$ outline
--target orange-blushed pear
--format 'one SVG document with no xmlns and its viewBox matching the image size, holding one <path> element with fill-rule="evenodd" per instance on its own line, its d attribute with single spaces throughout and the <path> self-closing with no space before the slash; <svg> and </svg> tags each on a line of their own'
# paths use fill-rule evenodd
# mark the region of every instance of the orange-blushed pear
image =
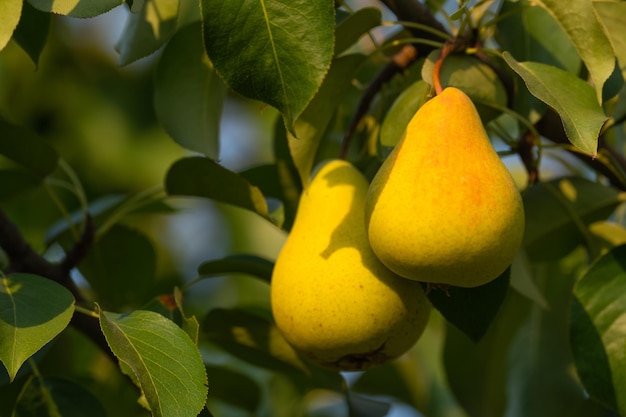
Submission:
<svg viewBox="0 0 626 417">
<path fill-rule="evenodd" d="M 364 205 L 369 182 L 350 162 L 337 159 L 324 163 L 314 175 L 309 186 L 303 192 L 293 227 L 276 261 L 271 284 L 271 303 L 273 315 L 278 328 L 289 343 L 311 361 L 327 368 L 344 371 L 363 370 L 400 356 L 413 346 L 422 333 L 427 323 L 431 306 L 419 283 L 399 277 L 384 266 L 372 252 L 367 239 L 364 220 Z"/>
<path fill-rule="evenodd" d="M 455 87 L 447 87 L 418 110 L 408 125 L 404 137 L 396 146 L 377 172 L 368 190 L 365 213 L 367 232 L 372 249 L 386 266 L 403 277 L 424 282 L 464 287 L 475 287 L 488 283 L 501 275 L 512 262 L 521 245 L 524 229 L 524 212 L 521 196 L 509 172 L 492 146 L 473 103 L 465 93 Z"/>
</svg>

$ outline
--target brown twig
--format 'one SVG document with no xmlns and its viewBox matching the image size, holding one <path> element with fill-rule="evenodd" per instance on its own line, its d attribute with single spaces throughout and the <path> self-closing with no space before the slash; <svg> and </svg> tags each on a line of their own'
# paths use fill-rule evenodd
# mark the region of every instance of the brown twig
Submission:
<svg viewBox="0 0 626 417">
<path fill-rule="evenodd" d="M 63 261 L 57 264 L 50 262 L 40 255 L 26 242 L 18 228 L 9 218 L 4 211 L 0 209 L 0 246 L 7 255 L 9 262 L 8 268 L 3 272 L 8 273 L 30 273 L 50 279 L 67 288 L 73 295 L 77 303 L 86 301 L 84 297 L 70 276 L 70 272 L 85 256 L 94 236 L 94 227 L 90 217 L 87 217 L 81 238 L 68 252 Z M 82 314 L 74 314 L 71 324 L 87 336 L 108 355 L 114 360 L 116 360 L 109 348 L 96 320 Z"/>
<path fill-rule="evenodd" d="M 528 186 L 531 186 L 535 184 L 539 181 L 539 173 L 536 159 L 534 154 L 535 140 L 534 135 L 530 131 L 526 131 L 522 136 L 519 142 L 517 152 L 528 174 Z"/>
</svg>

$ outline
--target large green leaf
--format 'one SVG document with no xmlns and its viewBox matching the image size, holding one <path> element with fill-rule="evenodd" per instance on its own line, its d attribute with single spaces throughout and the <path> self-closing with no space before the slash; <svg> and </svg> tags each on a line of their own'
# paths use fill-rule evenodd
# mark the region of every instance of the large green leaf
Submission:
<svg viewBox="0 0 626 417">
<path fill-rule="evenodd" d="M 507 370 L 508 377 L 507 388 L 507 405 L 506 416 L 515 417 L 540 416 L 597 417 L 608 415 L 598 403 L 589 399 L 572 371 L 573 363 L 568 334 L 569 307 L 572 289 L 576 277 L 584 267 L 587 260 L 584 251 L 578 250 L 557 262 L 542 265 L 534 268 L 535 277 L 549 305 L 549 309 L 543 309 L 539 304 L 531 304 L 531 309 L 524 322 L 517 332 L 508 353 L 508 361 L 504 366 Z"/>
<path fill-rule="evenodd" d="M 322 387 L 340 391 L 343 381 L 338 373 L 324 370 L 314 366 L 303 360 L 284 338 L 272 322 L 259 314 L 246 311 L 242 309 L 213 309 L 209 313 L 202 324 L 202 328 L 210 341 L 232 355 L 257 366 L 287 374 L 294 381 L 310 386 Z"/>
<path fill-rule="evenodd" d="M 5 0 L 0 3 L 0 51 L 4 48 L 11 38 L 19 22 L 21 14 L 23 1 L 21 0 Z"/>
<path fill-rule="evenodd" d="M 96 16 L 102 14 L 123 3 L 123 0 L 43 0 L 27 0 L 30 4 L 41 11 L 48 12 L 80 18 L 87 18 Z"/>
<path fill-rule="evenodd" d="M 121 363 L 132 371 L 145 397 L 153 416 L 158 417 L 196 417 L 205 404 L 207 393 L 207 378 L 205 368 L 200 353 L 193 342 L 185 332 L 174 323 L 158 313 L 139 310 L 126 314 L 118 314 L 100 310 L 100 325 L 109 346 Z"/>
<path fill-rule="evenodd" d="M 199 152 L 212 158 L 218 158 L 219 132 L 220 121 L 226 89 L 214 70 L 204 51 L 200 24 L 193 24 L 177 32 L 164 49 L 156 69 L 154 102 L 157 115 L 166 130 L 176 142 L 185 148 Z"/>
<path fill-rule="evenodd" d="M 393 147 L 401 140 L 408 124 L 417 111 L 429 98 L 431 91 L 431 85 L 422 80 L 419 80 L 411 85 L 402 92 L 394 102 L 386 115 L 381 127 L 380 136 L 381 145 L 387 147 Z"/>
<path fill-rule="evenodd" d="M 617 411 L 621 415 L 626 415 L 626 334 L 623 330 L 626 325 L 626 244 L 613 249 L 592 265 L 575 285 L 574 292 L 575 297 L 571 304 L 570 334 L 572 350 L 578 373 L 588 393 L 594 398 Z"/>
<path fill-rule="evenodd" d="M 78 417 L 82 416 L 99 417 L 106 417 L 106 413 L 102 405 L 95 396 L 81 385 L 72 381 L 55 377 L 46 377 L 42 378 L 32 377 L 25 385 L 17 400 L 12 417 Z"/>
<path fill-rule="evenodd" d="M 560 116 L 567 136 L 571 143 L 582 150 L 594 156 L 597 152 L 597 143 L 601 128 L 608 119 L 595 97 L 593 87 L 584 81 L 572 74 L 553 66 L 535 62 L 518 62 L 509 54 L 505 52 L 504 57 L 509 66 L 521 77 L 532 94 L 553 108 Z"/>
<path fill-rule="evenodd" d="M 523 196 L 526 218 L 524 245 L 529 257 L 533 261 L 555 260 L 569 253 L 580 244 L 585 244 L 589 246 L 591 236 L 587 230 L 587 225 L 597 221 L 606 219 L 620 203 L 626 200 L 626 195 L 613 188 L 578 177 L 556 179 L 533 186 L 524 191 Z"/>
<path fill-rule="evenodd" d="M 565 2 L 558 0 L 537 0 L 538 4 L 542 5 L 555 19 L 562 27 L 572 41 L 590 73 L 592 79 L 595 86 L 597 103 L 602 103 L 602 93 L 604 84 L 614 71 L 616 62 L 613 48 L 602 26 L 598 20 L 592 2 L 588 0 L 572 0 Z"/>
<path fill-rule="evenodd" d="M 156 253 L 152 243 L 143 233 L 123 225 L 115 225 L 95 241 L 87 256 L 79 266 L 80 271 L 96 292 L 97 300 L 108 308 L 114 307 L 120 309 L 140 306 L 152 295 L 149 291 L 153 291 L 156 267 Z"/>
<path fill-rule="evenodd" d="M 506 295 L 510 280 L 510 267 L 495 280 L 478 287 L 470 288 L 455 287 L 441 288 L 434 287 L 430 289 L 426 287 L 428 298 L 436 309 L 452 324 L 474 341 L 478 341 L 483 337 L 496 315 Z"/>
<path fill-rule="evenodd" d="M 16 273 L 5 276 L 0 275 L 0 358 L 12 381 L 24 362 L 66 328 L 74 312 L 74 299 L 71 293 L 60 285 L 50 280 L 36 275 L 20 273 Z"/>
<path fill-rule="evenodd" d="M 299 173 L 302 185 L 306 187 L 309 182 L 309 177 L 314 164 L 317 150 L 324 133 L 342 99 L 351 86 L 352 81 L 359 67 L 367 57 L 359 54 L 351 54 L 334 59 L 327 75 L 319 91 L 295 123 L 295 129 L 298 134 L 298 138 L 288 133 L 288 142 L 293 161 Z"/>
<path fill-rule="evenodd" d="M 334 27 L 334 6 L 331 0 L 262 0 L 256 1 L 234 0 L 201 0 L 205 47 L 209 56 L 217 70 L 232 89 L 247 97 L 260 100 L 278 109 L 282 114 L 288 130 L 297 136 L 301 134 L 293 124 L 317 91 L 327 72 L 333 55 Z"/>
<path fill-rule="evenodd" d="M 365 7 L 355 11 L 337 25 L 335 31 L 335 45 L 334 53 L 337 57 L 355 44 L 363 35 L 375 27 L 381 25 L 381 9 L 373 7 Z"/>
<path fill-rule="evenodd" d="M 572 42 L 560 26 L 544 8 L 538 7 L 533 7 L 529 5 L 530 0 L 523 0 L 516 2 L 503 2 L 501 13 L 502 19 L 498 20 L 496 36 L 503 48 L 510 53 L 519 61 L 533 61 L 555 66 L 572 73 L 578 73 L 581 60 Z"/>
<path fill-rule="evenodd" d="M 507 107 L 507 94 L 496 72 L 489 66 L 477 58 L 471 55 L 451 54 L 444 61 L 440 70 L 440 79 L 442 87 L 453 86 L 465 92 L 473 101 L 484 125 L 501 114 L 496 108 Z M 430 53 L 422 68 L 422 76 L 425 81 L 433 85 L 432 77 L 434 65 L 440 53 L 438 50 Z"/>
<path fill-rule="evenodd" d="M 126 65 L 151 54 L 161 47 L 175 32 L 177 27 L 177 19 L 179 8 L 180 0 L 147 0 L 140 2 L 135 2 L 133 6 L 140 4 L 142 8 L 137 11 L 131 8 L 132 13 L 128 17 L 124 30 L 116 46 L 120 56 L 119 60 L 121 65 Z"/>
<path fill-rule="evenodd" d="M 18 25 L 14 33 L 14 39 L 29 56 L 36 66 L 38 64 L 39 58 L 47 40 L 50 25 L 51 15 L 36 9 L 27 2 L 23 3 L 22 16 Z"/>
<path fill-rule="evenodd" d="M 593 5 L 599 19 L 605 28 L 608 36 L 612 44 L 624 77 L 626 77 L 626 31 L 623 30 L 626 25 L 626 2 L 600 1 L 594 1 Z"/>
<path fill-rule="evenodd" d="M 168 194 L 173 195 L 198 196 L 212 199 L 249 210 L 269 219 L 267 204 L 263 195 L 257 187 L 253 186 L 238 174 L 223 167 L 211 159 L 199 157 L 188 157 L 175 162 L 168 171 L 165 183 Z"/>
<path fill-rule="evenodd" d="M 27 169 L 34 175 L 40 178 L 44 178 L 56 168 L 58 156 L 55 150 L 46 142 L 41 138 L 30 131 L 19 126 L 9 123 L 0 117 L 0 155 L 3 155 Z"/>
</svg>

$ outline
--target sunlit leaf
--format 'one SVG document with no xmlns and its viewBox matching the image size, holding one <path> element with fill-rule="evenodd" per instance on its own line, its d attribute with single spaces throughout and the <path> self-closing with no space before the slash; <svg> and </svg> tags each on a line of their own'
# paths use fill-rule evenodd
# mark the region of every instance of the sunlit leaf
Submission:
<svg viewBox="0 0 626 417">
<path fill-rule="evenodd" d="M 17 26 L 20 19 L 23 0 L 5 0 L 0 3 L 0 51 L 4 48 L 13 35 L 13 33 Z"/>
<path fill-rule="evenodd" d="M 167 44 L 162 54 L 156 69 L 155 88 L 155 109 L 161 123 L 176 142 L 185 148 L 199 152 L 213 158 L 218 158 L 219 129 L 224 97 L 226 93 L 225 87 L 213 69 L 204 51 L 200 25 L 194 24 L 179 31 Z"/>
<path fill-rule="evenodd" d="M 50 145 L 37 135 L 26 129 L 16 125 L 11 124 L 0 117 L 0 154 L 28 169 L 31 173 L 40 178 L 44 178 L 56 168 L 58 156 L 55 150 Z"/>
<path fill-rule="evenodd" d="M 166 187 L 168 194 L 203 197 L 229 204 L 249 210 L 269 219 L 267 204 L 265 199 L 260 190 L 249 183 L 240 175 L 223 167 L 211 159 L 199 157 L 189 157 L 175 162 L 168 171 L 166 179 Z"/>
<path fill-rule="evenodd" d="M 602 94 L 604 83 L 613 73 L 616 63 L 613 48 L 602 26 L 597 19 L 592 2 L 587 0 L 572 0 L 565 2 L 558 0 L 537 0 L 537 3 L 544 7 L 562 27 L 572 41 L 585 64 L 595 85 L 596 95 L 596 103 L 602 103 Z"/>
<path fill-rule="evenodd" d="M 102 14 L 123 3 L 123 0 L 43 0 L 27 0 L 30 4 L 41 11 L 48 12 L 80 18 L 87 18 L 96 16 Z"/>
<path fill-rule="evenodd" d="M 393 147 L 398 143 L 404 134 L 406 127 L 411 119 L 417 111 L 429 98 L 431 91 L 431 86 L 426 82 L 422 80 L 416 82 L 403 91 L 394 102 L 386 115 L 381 127 L 380 136 L 381 145 L 387 147 Z"/>
<path fill-rule="evenodd" d="M 248 312 L 242 309 L 212 309 L 202 324 L 202 328 L 210 341 L 232 355 L 260 367 L 287 374 L 292 380 L 311 385 L 336 390 L 341 390 L 342 380 L 338 373 L 324 370 L 310 365 L 302 359 L 283 337 L 273 323 L 260 315 Z"/>
<path fill-rule="evenodd" d="M 526 224 L 523 244 L 531 261 L 541 261 L 557 259 L 567 254 L 580 244 L 588 244 L 589 237 L 585 227 L 593 222 L 606 219 L 621 202 L 625 201 L 626 195 L 613 188 L 578 177 L 562 178 L 540 183 L 528 188 L 523 194 L 523 198 L 526 215 Z"/>
<path fill-rule="evenodd" d="M 247 97 L 259 100 L 276 108 L 281 112 L 288 130 L 297 136 L 301 134 L 293 124 L 315 94 L 328 70 L 333 52 L 334 30 L 334 4 L 327 0 L 269 0 L 259 1 L 231 0 L 227 2 L 220 0 L 201 0 L 205 45 L 208 55 L 218 72 L 233 90 Z"/>
<path fill-rule="evenodd" d="M 137 310 L 127 314 L 118 314 L 101 310 L 99 315 L 101 328 L 111 349 L 120 362 L 130 369 L 138 382 L 154 417 L 196 417 L 203 407 L 207 394 L 207 376 L 200 353 L 193 342 L 185 332 L 173 322 L 155 312 Z"/>
<path fill-rule="evenodd" d="M 593 6 L 601 23 L 602 23 L 612 44 L 623 74 L 626 76 L 626 31 L 623 30 L 626 24 L 626 3 L 622 2 L 602 1 L 593 1 Z"/>
<path fill-rule="evenodd" d="M 177 19 L 180 0 L 145 0 L 140 10 L 129 15 L 123 32 L 119 40 L 115 46 L 120 55 L 120 65 L 126 65 L 151 54 L 161 47 L 174 33 L 177 27 Z"/>
<path fill-rule="evenodd" d="M 295 123 L 295 129 L 299 137 L 288 134 L 288 142 L 293 161 L 298 170 L 302 184 L 306 186 L 309 182 L 309 178 L 315 159 L 317 149 L 324 133 L 334 114 L 336 109 L 344 95 L 349 90 L 352 81 L 359 67 L 366 57 L 358 54 L 344 56 L 333 60 L 331 67 L 319 91 Z"/>
<path fill-rule="evenodd" d="M 144 303 L 151 295 L 149 291 L 154 291 L 154 283 L 156 271 L 156 252 L 150 239 L 141 232 L 123 225 L 115 225 L 95 241 L 87 256 L 79 266 L 80 271 L 96 292 L 98 301 L 108 307 L 122 308 L 137 307 Z"/>
<path fill-rule="evenodd" d="M 97 397 L 80 384 L 69 380 L 54 377 L 34 378 L 29 380 L 25 385 L 17 400 L 12 417 L 76 417 L 80 416 L 101 417 L 106 417 L 106 412 Z"/>
<path fill-rule="evenodd" d="M 505 52 L 504 56 L 506 61 L 512 69 L 520 75 L 531 93 L 554 109 L 560 116 L 567 136 L 571 143 L 585 152 L 595 155 L 597 151 L 598 136 L 603 125 L 608 119 L 595 97 L 593 87 L 576 76 L 553 66 L 535 62 L 518 62 L 509 54 Z"/>
<path fill-rule="evenodd" d="M 20 21 L 14 33 L 14 39 L 19 45 L 29 56 L 36 66 L 38 64 L 39 58 L 47 40 L 50 25 L 51 15 L 36 9 L 27 2 L 24 2 Z"/>
<path fill-rule="evenodd" d="M 626 414 L 626 398 L 623 394 L 626 390 L 626 334 L 624 330 L 626 323 L 626 244 L 615 248 L 602 257 L 589 268 L 576 284 L 574 290 L 575 299 L 572 300 L 570 326 L 571 346 L 578 373 L 588 393 L 594 398 L 617 411 L 621 415 Z"/>
<path fill-rule="evenodd" d="M 343 20 L 336 26 L 335 33 L 335 47 L 334 52 L 335 56 L 339 56 L 353 45 L 366 33 L 377 26 L 381 25 L 381 9 L 372 7 L 365 7 L 355 11 Z"/>
<path fill-rule="evenodd" d="M 62 286 L 51 280 L 36 275 L 20 273 L 16 273 L 5 276 L 0 275 L 0 359 L 7 370 L 12 381 L 24 362 L 66 328 L 74 312 L 74 299 L 71 293 Z"/>
<path fill-rule="evenodd" d="M 427 296 L 435 308 L 451 323 L 473 340 L 478 341 L 483 337 L 497 313 L 509 287 L 510 275 L 510 267 L 495 280 L 478 287 L 468 288 L 455 287 L 427 289 Z"/>
<path fill-rule="evenodd" d="M 198 275 L 205 277 L 216 276 L 234 273 L 241 273 L 256 277 L 268 283 L 270 282 L 274 265 L 271 261 L 258 256 L 246 254 L 240 254 L 238 255 L 231 255 L 224 258 L 205 262 L 198 267 Z"/>
</svg>

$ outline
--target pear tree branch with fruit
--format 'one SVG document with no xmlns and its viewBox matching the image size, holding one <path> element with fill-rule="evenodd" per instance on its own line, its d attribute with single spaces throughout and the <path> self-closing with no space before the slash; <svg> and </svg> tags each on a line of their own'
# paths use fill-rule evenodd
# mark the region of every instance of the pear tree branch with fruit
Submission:
<svg viewBox="0 0 626 417">
<path fill-rule="evenodd" d="M 625 416 L 626 276 L 626 3 L 617 1 L 489 0 L 287 0 L 79 0 L 75 1 L 4 0 L 0 22 L 0 416 L 314 416 L 604 417 Z M 113 27 L 121 30 L 115 46 L 107 44 Z"/>
</svg>

